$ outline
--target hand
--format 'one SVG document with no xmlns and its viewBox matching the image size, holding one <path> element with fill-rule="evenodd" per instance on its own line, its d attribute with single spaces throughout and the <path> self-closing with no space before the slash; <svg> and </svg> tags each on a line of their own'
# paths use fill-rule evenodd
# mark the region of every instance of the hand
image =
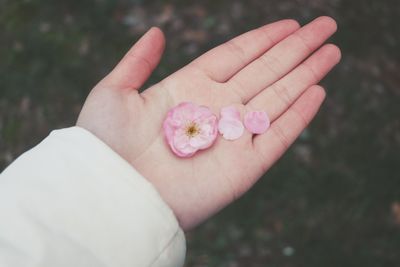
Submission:
<svg viewBox="0 0 400 267">
<path fill-rule="evenodd" d="M 332 44 L 321 45 L 336 31 L 336 23 L 329 17 L 321 17 L 301 28 L 294 20 L 282 20 L 245 33 L 211 50 L 157 84 L 141 93 L 137 92 L 157 65 L 163 52 L 165 42 L 162 32 L 156 28 L 149 30 L 132 48 L 110 74 L 97 84 L 88 97 L 78 119 L 77 125 L 90 131 L 124 158 L 140 173 L 153 184 L 175 213 L 182 228 L 186 230 L 195 226 L 245 193 L 263 173 L 267 171 L 290 146 L 315 115 L 325 96 L 324 90 L 316 84 L 340 61 L 340 50 Z M 218 115 L 221 107 L 234 104 L 240 109 L 243 117 L 245 110 L 263 110 L 268 113 L 272 123 L 267 133 L 255 136 L 247 133 L 233 142 L 219 137 L 212 148 L 197 153 L 191 158 L 183 159 L 175 156 L 165 142 L 162 130 L 162 123 L 168 110 L 184 100 L 208 106 Z"/>
</svg>

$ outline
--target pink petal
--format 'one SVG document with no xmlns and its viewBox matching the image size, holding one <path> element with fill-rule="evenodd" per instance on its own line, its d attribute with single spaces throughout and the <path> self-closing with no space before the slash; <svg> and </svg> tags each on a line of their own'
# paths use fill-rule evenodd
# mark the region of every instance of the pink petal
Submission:
<svg viewBox="0 0 400 267">
<path fill-rule="evenodd" d="M 208 107 L 204 106 L 198 106 L 194 111 L 192 115 L 192 120 L 196 121 L 197 120 L 206 119 L 214 116 L 214 115 L 210 109 Z"/>
<path fill-rule="evenodd" d="M 229 106 L 221 109 L 220 114 L 221 112 L 221 117 L 218 123 L 218 129 L 225 139 L 229 140 L 233 140 L 237 139 L 242 135 L 244 131 L 244 127 L 241 121 L 240 114 L 239 110 L 235 107 L 233 106 Z"/>
<path fill-rule="evenodd" d="M 242 135 L 244 131 L 244 127 L 241 121 L 236 119 L 225 119 L 223 118 L 219 120 L 218 127 L 219 132 L 224 136 L 222 137 L 228 140 L 235 140 L 242 136 Z"/>
<path fill-rule="evenodd" d="M 216 140 L 218 134 L 217 125 L 217 119 L 215 115 L 212 116 L 214 116 L 213 120 L 210 120 L 211 123 L 209 124 L 203 124 L 201 127 L 201 131 L 198 137 L 196 138 L 200 138 L 204 140 L 207 140 L 207 142 L 200 144 L 199 148 L 201 149 L 205 149 L 213 145 L 213 144 Z"/>
<path fill-rule="evenodd" d="M 262 111 L 251 111 L 247 113 L 246 112 L 244 119 L 244 124 L 247 130 L 252 133 L 257 134 L 261 134 L 265 132 L 269 127 L 270 125 L 270 121 L 266 112 Z"/>
<path fill-rule="evenodd" d="M 193 114 L 195 113 L 197 106 L 190 102 L 182 102 L 175 107 L 173 108 L 169 111 L 171 120 L 172 120 L 175 125 L 179 126 L 183 123 L 187 123 L 185 122 L 190 121 L 193 119 Z"/>
<path fill-rule="evenodd" d="M 207 115 L 207 117 L 201 117 L 193 121 L 197 124 L 201 126 L 199 127 L 204 130 L 206 129 L 204 127 L 208 125 L 209 127 L 208 129 L 211 131 L 215 130 L 215 127 L 212 127 L 217 124 L 217 118 L 214 114 L 210 113 L 212 114 Z"/>
<path fill-rule="evenodd" d="M 175 134 L 175 136 L 171 139 L 171 143 L 169 143 L 172 150 L 175 154 L 181 157 L 189 157 L 195 153 L 197 149 L 196 149 L 190 145 L 190 138 L 183 132 L 185 131 L 178 130 Z"/>
<path fill-rule="evenodd" d="M 228 106 L 223 108 L 222 108 L 220 112 L 221 114 L 221 118 L 231 118 L 235 119 L 240 120 L 240 113 L 238 109 L 233 106 Z"/>
<path fill-rule="evenodd" d="M 195 148 L 198 149 L 208 145 L 210 143 L 207 135 L 199 135 L 190 139 L 190 145 Z"/>
</svg>

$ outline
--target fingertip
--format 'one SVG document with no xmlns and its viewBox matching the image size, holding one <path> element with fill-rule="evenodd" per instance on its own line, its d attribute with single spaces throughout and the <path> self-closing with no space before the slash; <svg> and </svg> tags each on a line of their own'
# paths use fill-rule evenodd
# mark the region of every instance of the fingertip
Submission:
<svg viewBox="0 0 400 267">
<path fill-rule="evenodd" d="M 154 26 L 150 28 L 148 32 L 149 33 L 153 34 L 159 38 L 163 40 L 165 40 L 165 36 L 163 32 L 159 27 Z"/>
<path fill-rule="evenodd" d="M 326 44 L 321 48 L 325 51 L 324 52 L 328 54 L 328 57 L 330 61 L 335 63 L 336 65 L 341 59 L 341 52 L 340 48 L 337 45 L 330 43 Z"/>
<path fill-rule="evenodd" d="M 320 85 L 313 85 L 308 89 L 309 93 L 313 96 L 313 98 L 319 102 L 323 102 L 326 96 L 326 92 L 324 88 Z"/>
<path fill-rule="evenodd" d="M 164 33 L 158 27 L 152 27 L 134 44 L 117 65 L 101 82 L 105 86 L 123 89 L 129 88 L 130 89 L 138 89 L 143 85 L 159 62 L 163 53 L 165 45 Z"/>
<path fill-rule="evenodd" d="M 148 41 L 154 48 L 154 50 L 161 52 L 164 50 L 165 44 L 165 37 L 163 32 L 160 28 L 153 26 L 148 30 L 142 38 L 142 39 L 146 39 L 146 43 Z"/>
<path fill-rule="evenodd" d="M 317 21 L 323 25 L 324 27 L 328 27 L 328 28 L 332 29 L 333 32 L 336 32 L 337 30 L 337 22 L 332 17 L 328 16 L 321 16 L 315 19 L 315 21 Z"/>
<path fill-rule="evenodd" d="M 278 21 L 275 23 L 280 24 L 285 28 L 287 28 L 292 30 L 296 30 L 300 28 L 301 26 L 298 21 L 297 21 L 293 19 L 285 19 Z"/>
<path fill-rule="evenodd" d="M 290 28 L 295 28 L 297 29 L 301 27 L 301 26 L 298 21 L 297 21 L 294 19 L 286 19 L 281 21 L 284 22 L 286 25 L 292 27 Z"/>
<path fill-rule="evenodd" d="M 342 56 L 341 50 L 337 45 L 329 43 L 329 44 L 326 45 L 331 49 L 333 54 L 334 54 L 337 61 L 338 63 L 341 60 Z"/>
<path fill-rule="evenodd" d="M 163 33 L 161 29 L 157 26 L 152 26 L 149 30 L 149 32 L 154 32 Z"/>
<path fill-rule="evenodd" d="M 292 19 L 284 19 L 264 25 L 259 28 L 270 29 L 279 29 L 280 31 L 284 31 L 290 33 L 295 31 L 301 27 L 299 23 L 296 20 Z"/>
</svg>

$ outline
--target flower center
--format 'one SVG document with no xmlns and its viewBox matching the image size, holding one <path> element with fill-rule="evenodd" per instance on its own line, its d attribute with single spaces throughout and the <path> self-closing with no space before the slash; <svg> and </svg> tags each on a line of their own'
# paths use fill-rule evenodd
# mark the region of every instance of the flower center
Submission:
<svg viewBox="0 0 400 267">
<path fill-rule="evenodd" d="M 186 127 L 185 132 L 188 137 L 193 137 L 197 135 L 198 133 L 199 135 L 200 130 L 197 124 L 193 122 L 189 123 Z"/>
</svg>

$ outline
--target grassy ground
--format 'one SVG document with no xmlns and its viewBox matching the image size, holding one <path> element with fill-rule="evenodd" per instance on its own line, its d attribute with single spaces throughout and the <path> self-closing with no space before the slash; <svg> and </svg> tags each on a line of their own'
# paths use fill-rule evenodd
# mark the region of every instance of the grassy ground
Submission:
<svg viewBox="0 0 400 267">
<path fill-rule="evenodd" d="M 294 18 L 304 23 L 320 15 L 331 15 L 338 21 L 339 31 L 332 41 L 342 47 L 343 61 L 323 83 L 328 91 L 328 97 L 317 119 L 303 134 L 300 139 L 276 166 L 243 198 L 187 236 L 188 244 L 187 266 L 306 266 L 310 267 L 325 266 L 400 266 L 400 77 L 400 42 L 399 27 L 400 5 L 399 1 L 347 0 L 292 0 L 151 1 L 129 0 L 108 1 L 0 0 L 0 171 L 21 153 L 36 144 L 48 134 L 51 129 L 73 125 L 85 97 L 93 85 L 111 68 L 138 37 L 152 25 L 158 25 L 165 31 L 168 45 L 164 59 L 149 83 L 154 83 L 176 70 L 208 49 L 244 31 L 281 18 Z"/>
</svg>

